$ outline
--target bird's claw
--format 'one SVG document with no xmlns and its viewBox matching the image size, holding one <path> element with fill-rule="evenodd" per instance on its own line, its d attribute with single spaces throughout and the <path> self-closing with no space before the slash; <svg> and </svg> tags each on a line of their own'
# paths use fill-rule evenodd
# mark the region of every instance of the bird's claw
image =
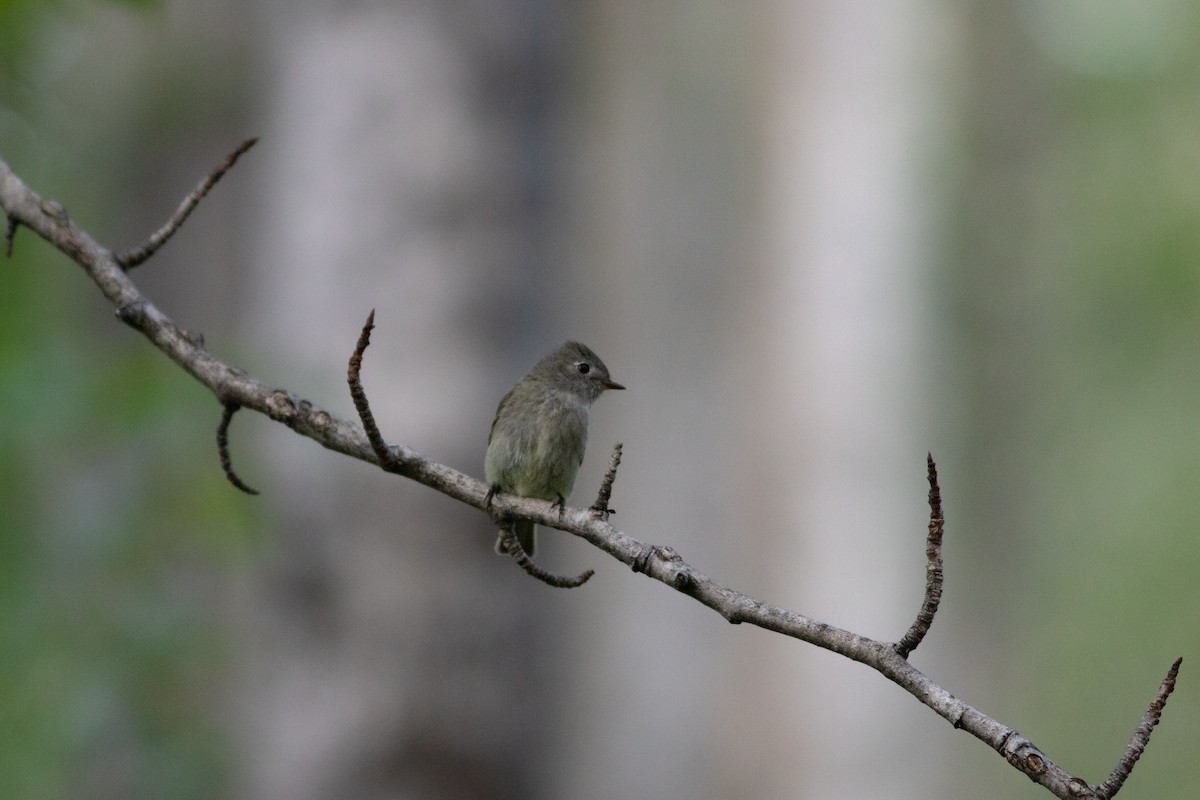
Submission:
<svg viewBox="0 0 1200 800">
<path fill-rule="evenodd" d="M 607 520 L 608 517 L 616 513 L 616 509 L 599 505 L 593 505 L 589 507 L 589 511 L 598 518 Z"/>
</svg>

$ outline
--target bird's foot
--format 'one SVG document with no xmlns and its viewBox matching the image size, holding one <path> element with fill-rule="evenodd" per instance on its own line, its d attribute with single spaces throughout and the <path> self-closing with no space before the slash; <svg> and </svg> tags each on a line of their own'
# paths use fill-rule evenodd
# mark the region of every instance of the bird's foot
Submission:
<svg viewBox="0 0 1200 800">
<path fill-rule="evenodd" d="M 501 490 L 500 484 L 492 484 L 487 493 L 484 500 L 485 508 L 490 510 L 494 498 Z"/>
</svg>

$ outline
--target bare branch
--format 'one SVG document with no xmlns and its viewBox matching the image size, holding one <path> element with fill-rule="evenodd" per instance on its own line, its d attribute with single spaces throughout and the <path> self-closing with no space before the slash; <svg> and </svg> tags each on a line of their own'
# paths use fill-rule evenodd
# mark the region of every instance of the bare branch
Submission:
<svg viewBox="0 0 1200 800">
<path fill-rule="evenodd" d="M 15 234 L 19 224 L 18 220 L 12 216 L 6 216 L 6 228 L 5 243 L 6 257 L 11 258 L 13 254 Z"/>
<path fill-rule="evenodd" d="M 234 471 L 228 447 L 228 430 L 233 417 L 240 406 L 235 403 L 226 403 L 223 407 L 222 417 L 217 430 L 217 440 L 220 464 L 224 473 L 231 484 L 245 493 L 251 495 L 259 495 L 258 491 L 247 485 Z"/>
<path fill-rule="evenodd" d="M 241 156 L 258 142 L 258 138 L 254 137 L 243 142 L 190 193 L 185 198 L 179 207 L 163 226 L 152 234 L 146 242 L 117 256 L 116 261 L 124 270 L 131 270 L 146 261 L 176 233 L 199 203 L 213 187 L 233 166 Z"/>
<path fill-rule="evenodd" d="M 1122 757 L 1109 778 L 1100 785 L 1093 787 L 1094 794 L 1102 800 L 1111 800 L 1121 788 L 1148 744 L 1152 732 L 1159 722 L 1167 700 L 1174 688 L 1183 657 L 1179 657 L 1173 664 L 1161 684 L 1158 693 L 1148 708 L 1130 740 Z"/>
<path fill-rule="evenodd" d="M 521 546 L 518 538 L 515 533 L 515 526 L 511 518 L 504 526 L 501 546 L 524 571 L 531 576 L 555 588 L 577 588 L 587 582 L 594 574 L 594 570 L 588 569 L 574 578 L 559 576 L 544 570 L 532 561 Z"/>
<path fill-rule="evenodd" d="M 899 656 L 907 658 L 923 640 L 930 628 L 942 597 L 943 577 L 942 547 L 944 523 L 936 465 L 930 452 L 927 456 L 927 469 L 930 488 L 928 501 L 931 509 L 927 541 L 927 577 L 924 601 L 916 619 L 904 636 L 894 647 Z"/>
<path fill-rule="evenodd" d="M 348 363 L 347 379 L 353 401 L 371 446 L 381 465 L 386 467 L 392 460 L 390 451 L 373 417 L 365 391 L 362 386 L 360 375 L 363 355 L 370 342 L 370 334 L 374 327 L 375 310 L 372 309 L 362 329 L 354 351 Z"/>
<path fill-rule="evenodd" d="M 612 488 L 622 456 L 623 444 L 618 443 L 614 445 L 609 467 L 603 479 L 596 502 L 588 509 L 601 519 L 606 520 L 616 511 L 608 506 L 611 497 Z"/>
<path fill-rule="evenodd" d="M 63 206 L 34 194 L 0 158 L 0 207 L 10 220 L 27 227 L 81 266 L 117 311 L 118 318 L 140 332 L 174 362 L 215 394 L 219 401 L 257 411 L 332 450 L 399 474 L 484 511 L 489 487 L 482 482 L 429 459 L 405 446 L 386 446 L 376 428 L 370 435 L 363 427 L 338 418 L 284 389 L 272 388 L 211 355 L 197 337 L 190 336 L 141 294 L 111 252 L 71 221 Z M 893 646 L 760 601 L 720 584 L 697 571 L 669 547 L 652 546 L 631 537 L 589 511 L 553 507 L 540 500 L 505 495 L 504 511 L 578 536 L 634 569 L 700 602 L 733 623 L 747 623 L 824 648 L 872 668 L 914 696 L 957 729 L 965 730 L 1000 753 L 1010 764 L 1060 798 L 1112 797 L 1137 756 L 1127 757 L 1105 784 L 1095 788 L 1062 770 L 1026 738 L 951 694 L 909 663 Z M 1131 750 L 1140 753 L 1176 680 L 1177 661 L 1131 742 Z M 931 479 L 930 551 L 935 549 L 934 528 L 941 535 L 940 498 Z M 357 353 L 359 365 L 352 362 L 349 372 L 356 378 L 373 319 L 368 319 Z M 935 559 L 929 559 L 926 606 L 937 608 L 928 587 L 940 585 L 940 577 L 934 580 Z M 363 395 L 359 413 L 369 411 Z"/>
</svg>

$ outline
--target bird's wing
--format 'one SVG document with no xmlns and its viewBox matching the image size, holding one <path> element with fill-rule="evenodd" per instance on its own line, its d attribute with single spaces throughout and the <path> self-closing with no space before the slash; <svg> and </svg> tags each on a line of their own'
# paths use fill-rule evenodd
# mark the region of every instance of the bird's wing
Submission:
<svg viewBox="0 0 1200 800">
<path fill-rule="evenodd" d="M 511 399 L 516 387 L 514 386 L 501 400 L 497 408 L 496 414 L 489 432 L 488 444 L 490 445 L 495 431 L 496 424 L 502 415 L 507 405 Z"/>
</svg>

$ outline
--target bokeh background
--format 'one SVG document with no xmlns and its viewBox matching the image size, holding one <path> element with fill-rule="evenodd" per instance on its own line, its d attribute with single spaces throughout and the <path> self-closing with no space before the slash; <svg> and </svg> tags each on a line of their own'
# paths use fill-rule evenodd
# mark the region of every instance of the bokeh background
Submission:
<svg viewBox="0 0 1200 800">
<path fill-rule="evenodd" d="M 952 692 L 1033 739 L 1065 768 L 1098 783 L 1110 771 L 1172 659 L 1185 656 L 1180 688 L 1122 798 L 1194 798 L 1200 781 L 1200 536 L 1200 369 L 1200 7 L 1180 0 L 797 2 L 479 0 L 387 2 L 0 0 L 0 158 L 112 249 L 138 244 L 243 137 L 263 136 L 174 240 L 134 275 L 149 297 L 220 357 L 349 418 L 344 365 L 368 310 L 378 314 L 364 379 L 386 436 L 478 476 L 495 402 L 539 355 L 569 337 L 590 343 L 630 391 L 599 400 L 574 505 L 590 503 L 614 441 L 626 444 L 613 521 L 640 539 L 673 546 L 702 571 L 751 595 L 881 639 L 898 639 L 917 611 L 923 586 L 926 450 L 938 457 L 948 523 L 944 606 L 913 662 Z M 563 572 L 598 571 L 583 590 L 549 590 L 494 556 L 489 521 L 435 493 L 338 456 L 248 412 L 232 425 L 234 462 L 260 498 L 233 491 L 217 468 L 214 399 L 116 318 L 76 266 L 22 229 L 0 285 L 0 797 L 316 800 L 328 798 L 1027 798 L 1047 796 L 987 749 L 872 672 L 818 649 L 722 619 L 564 535 L 543 535 L 543 564 Z"/>
</svg>

